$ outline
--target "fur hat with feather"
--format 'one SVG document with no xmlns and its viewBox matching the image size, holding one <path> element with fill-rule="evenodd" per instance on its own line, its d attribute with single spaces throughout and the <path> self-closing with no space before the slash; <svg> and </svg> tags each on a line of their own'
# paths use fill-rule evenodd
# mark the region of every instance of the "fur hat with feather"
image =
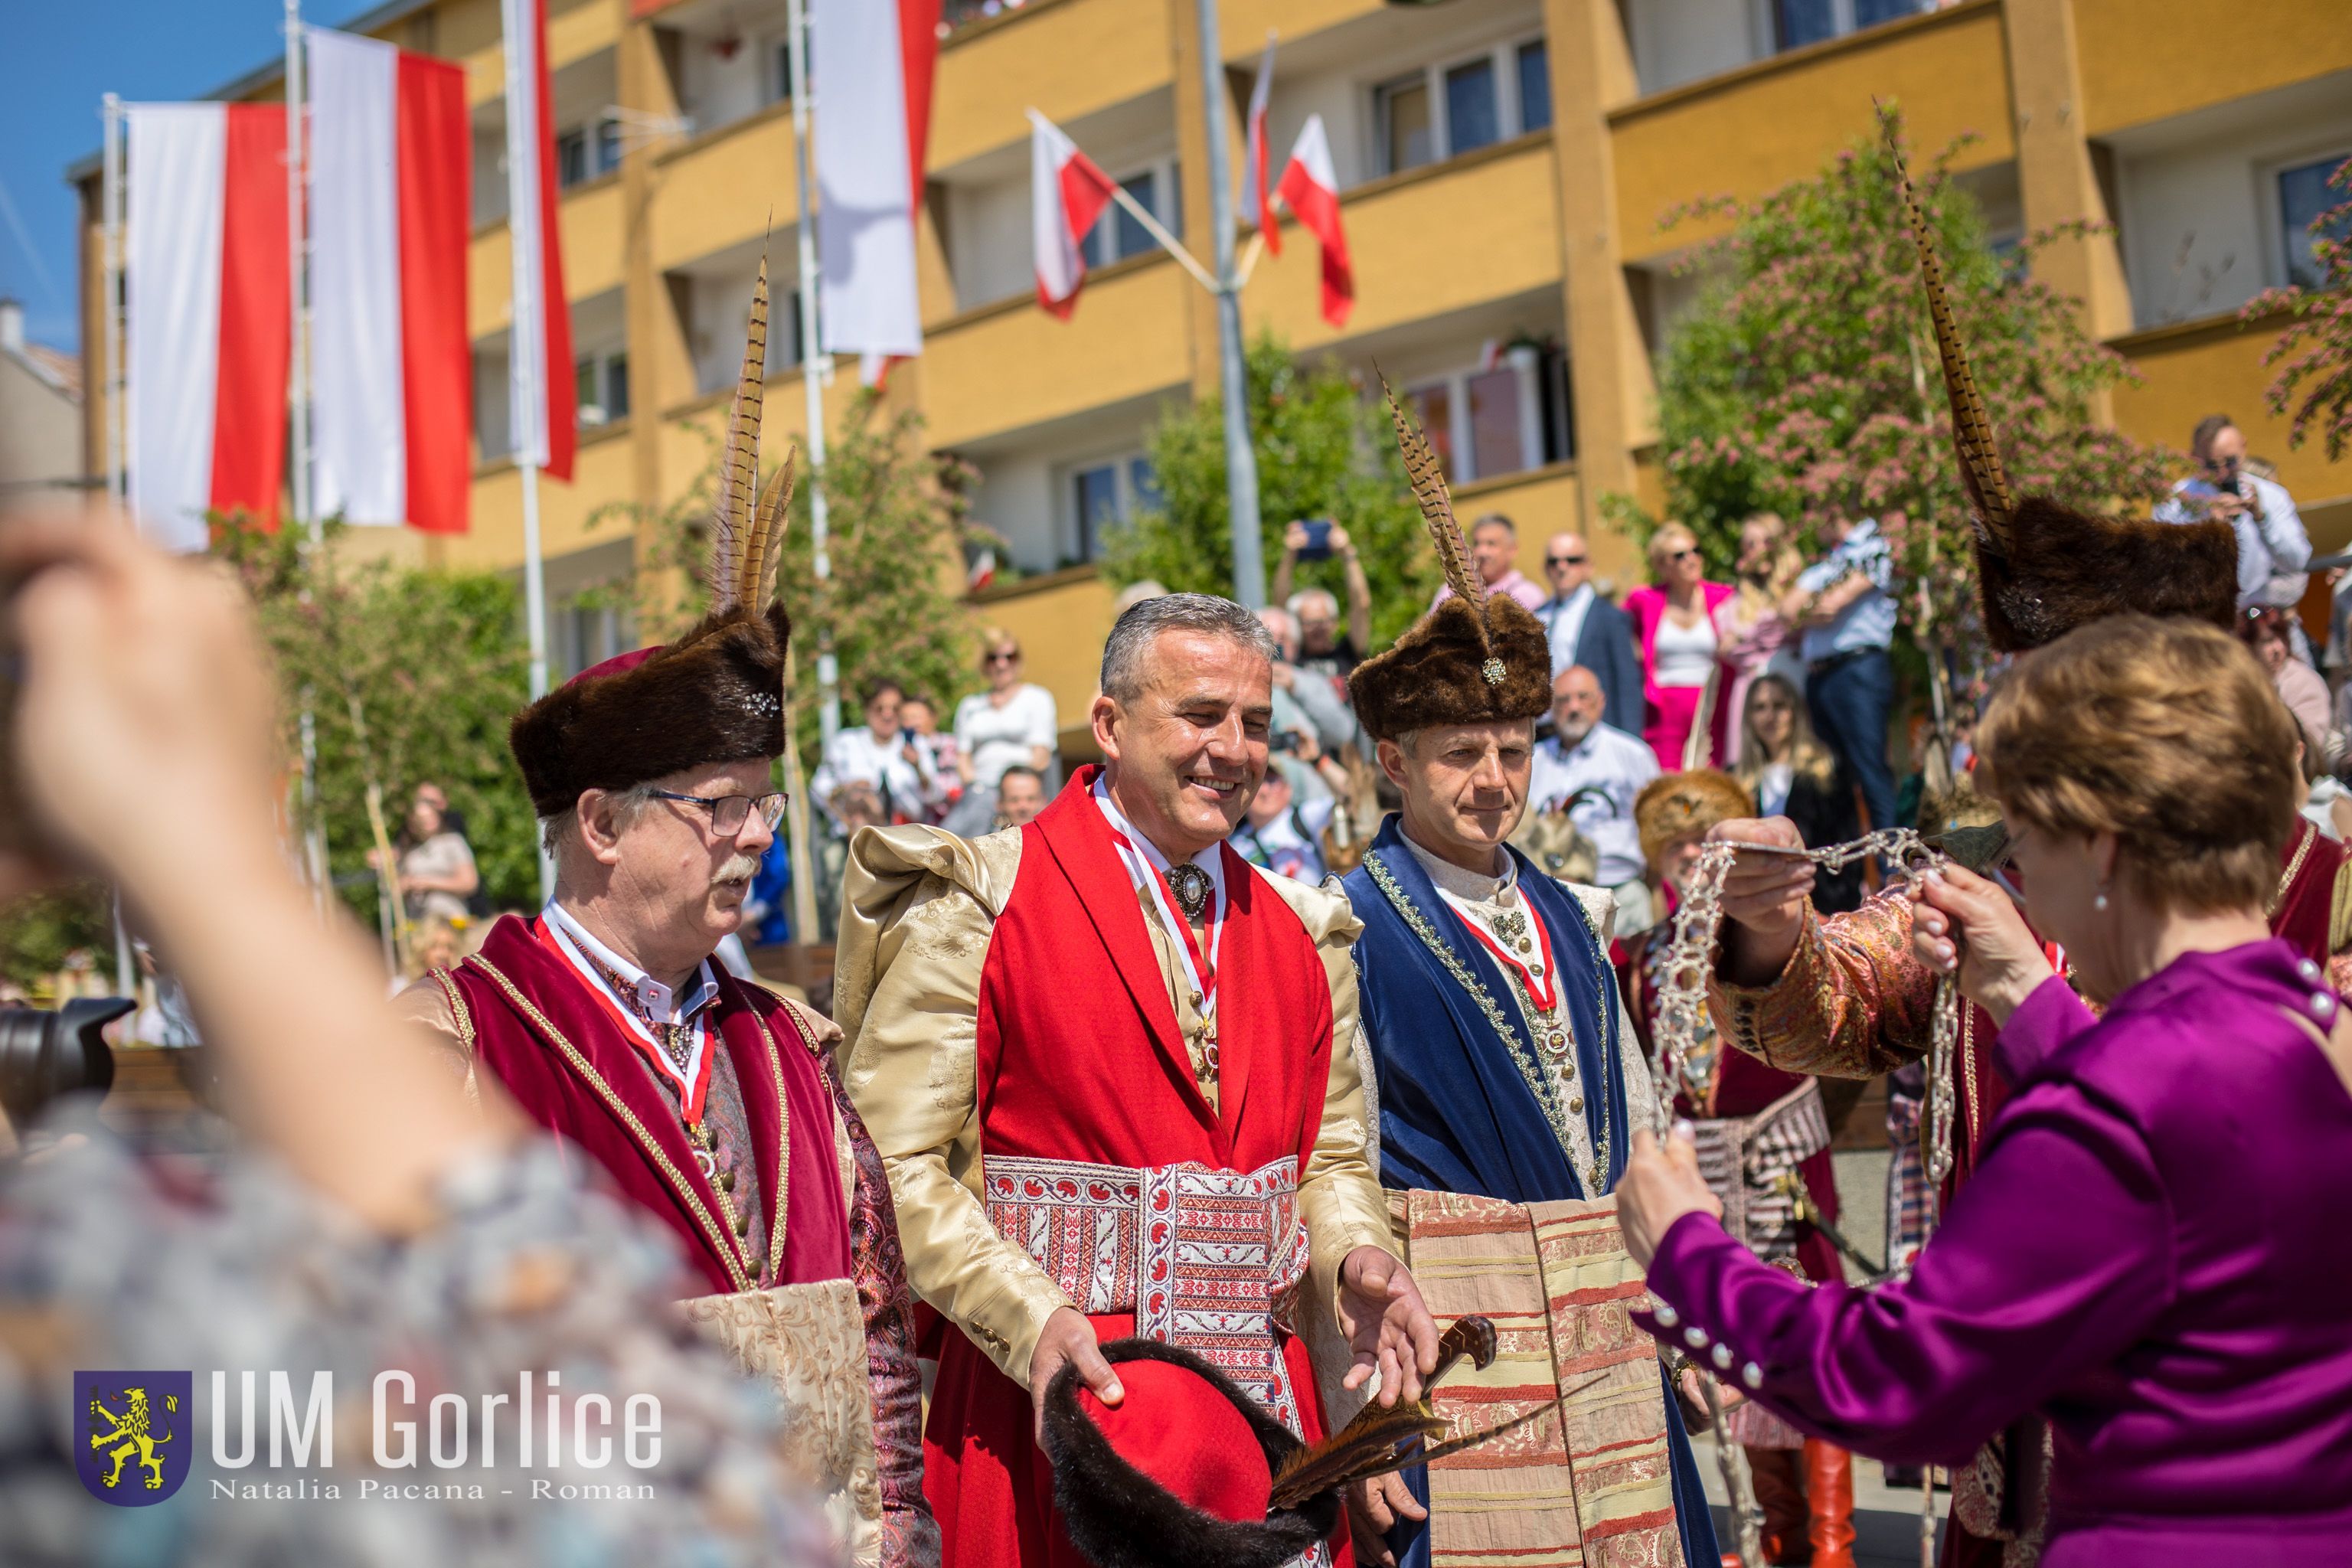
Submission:
<svg viewBox="0 0 2352 1568">
<path fill-rule="evenodd" d="M 618 656 L 592 668 L 519 712 L 509 729 L 509 742 L 540 817 L 569 812 L 585 789 L 625 789 L 688 769 L 782 753 L 785 660 L 791 625 L 773 586 L 795 467 L 791 450 L 763 492 L 759 484 L 759 453 L 768 314 L 768 289 L 764 255 L 753 293 L 743 368 L 730 417 L 712 528 L 711 610 L 675 642 Z"/>
<path fill-rule="evenodd" d="M 1999 452 L 1997 440 L 1960 341 L 1932 235 L 1888 119 L 1883 124 L 1916 247 L 1954 424 L 1961 481 L 1971 513 L 1981 608 L 1989 641 L 1997 652 L 2016 653 L 2040 647 L 2088 621 L 2127 611 L 2204 620 L 2228 630 L 2235 626 L 2237 545 L 2227 522 L 2171 523 L 2088 515 L 2069 508 L 2050 495 L 2013 495 Z"/>
<path fill-rule="evenodd" d="M 1488 594 L 1452 507 L 1441 467 L 1423 431 L 1381 379 L 1406 470 L 1452 594 L 1402 635 L 1391 647 L 1359 665 L 1349 679 L 1349 692 L 1359 719 L 1374 740 L 1393 740 L 1423 728 L 1534 720 L 1549 708 L 1551 674 L 1549 638 L 1534 615 L 1507 596 Z"/>
</svg>

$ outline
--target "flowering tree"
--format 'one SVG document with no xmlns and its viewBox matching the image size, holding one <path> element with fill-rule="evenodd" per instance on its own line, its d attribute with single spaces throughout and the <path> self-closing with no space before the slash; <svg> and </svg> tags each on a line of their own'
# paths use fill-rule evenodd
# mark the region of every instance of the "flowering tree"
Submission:
<svg viewBox="0 0 2352 1568">
<path fill-rule="evenodd" d="M 1882 132 L 1843 150 L 1819 174 L 1745 205 L 1724 199 L 1669 216 L 1669 226 L 1701 210 L 1730 212 L 1736 226 L 1685 263 L 1705 282 L 1696 310 L 1669 341 L 1660 363 L 1661 447 L 1670 515 L 1692 527 L 1716 566 L 1729 566 L 1740 521 L 1757 510 L 1776 510 L 1810 533 L 1832 517 L 1876 517 L 1895 546 L 1904 623 L 1920 650 L 1980 663 L 1969 521 L 1916 255 L 1886 138 L 1901 141 L 1900 114 L 1885 110 Z M 2075 303 L 2033 277 L 2032 259 L 2044 246 L 2082 235 L 2081 225 L 2034 236 L 2007 258 L 1991 247 L 1980 210 L 1948 172 L 1961 141 L 1915 170 L 1915 184 L 1949 279 L 1953 310 L 2014 487 L 2092 510 L 2130 510 L 2160 495 L 2175 459 L 2094 421 L 2095 400 L 2134 375 L 2126 362 L 2084 331 Z M 1641 533 L 1657 522 L 1620 496 L 1608 508 Z M 1930 658 L 1940 684 L 1952 659 Z"/>
<path fill-rule="evenodd" d="M 2311 224 L 2315 258 L 2326 282 L 2318 291 L 2294 287 L 2267 290 L 2245 306 L 2242 319 L 2252 321 L 2283 310 L 2293 320 L 2266 357 L 2265 363 L 2279 370 L 2266 395 L 2272 412 L 2292 415 L 2289 447 L 2300 447 L 2316 426 L 2322 431 L 2329 461 L 2340 460 L 2352 442 L 2352 241 L 2344 237 L 2352 234 L 2352 159 L 2336 168 L 2327 184 L 2346 197 Z"/>
</svg>

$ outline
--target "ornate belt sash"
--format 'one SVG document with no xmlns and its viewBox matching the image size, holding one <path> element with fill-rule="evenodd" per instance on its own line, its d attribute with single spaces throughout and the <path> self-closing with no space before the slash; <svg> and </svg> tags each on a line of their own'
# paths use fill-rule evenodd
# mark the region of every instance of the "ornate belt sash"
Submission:
<svg viewBox="0 0 2352 1568">
<path fill-rule="evenodd" d="M 1811 1079 L 1749 1118 L 1705 1120 L 1695 1124 L 1700 1173 L 1725 1206 L 1724 1227 L 1768 1260 L 1793 1253 L 1797 1245 L 1794 1200 L 1776 1185 L 1777 1178 L 1829 1145 L 1831 1139 L 1818 1081 Z"/>
<path fill-rule="evenodd" d="M 1247 1173 L 1214 1171 L 1195 1163 L 1146 1169 L 990 1154 L 982 1163 L 987 1214 L 997 1233 L 1024 1248 L 1082 1311 L 1093 1315 L 1133 1310 L 1138 1334 L 1194 1350 L 1226 1373 L 1297 1433 L 1301 1431 L 1297 1399 L 1274 1331 L 1293 1331 L 1292 1309 L 1308 1265 L 1308 1243 L 1297 1215 L 1296 1160 L 1287 1156 Z"/>
</svg>

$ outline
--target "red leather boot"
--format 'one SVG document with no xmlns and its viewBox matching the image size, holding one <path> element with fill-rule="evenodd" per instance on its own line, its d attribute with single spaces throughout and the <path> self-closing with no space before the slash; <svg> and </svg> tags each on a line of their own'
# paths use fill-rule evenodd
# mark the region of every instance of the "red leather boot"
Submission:
<svg viewBox="0 0 2352 1568">
<path fill-rule="evenodd" d="M 1853 1548 L 1856 1536 L 1853 1522 L 1853 1497 L 1851 1453 L 1822 1440 L 1809 1437 L 1804 1441 L 1804 1488 L 1810 1512 L 1809 1531 L 1813 1568 L 1856 1568 Z"/>
<path fill-rule="evenodd" d="M 1755 1497 L 1762 1513 L 1761 1545 L 1765 1563 L 1776 1568 L 1806 1564 L 1812 1560 L 1808 1545 L 1806 1499 L 1799 1474 L 1799 1453 L 1795 1450 L 1748 1446 L 1745 1447 Z"/>
</svg>

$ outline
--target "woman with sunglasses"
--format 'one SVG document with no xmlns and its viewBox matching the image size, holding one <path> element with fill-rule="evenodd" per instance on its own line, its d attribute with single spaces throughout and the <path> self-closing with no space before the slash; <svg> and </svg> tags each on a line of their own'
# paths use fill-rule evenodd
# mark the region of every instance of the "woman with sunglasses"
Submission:
<svg viewBox="0 0 2352 1568">
<path fill-rule="evenodd" d="M 1805 1284 L 1766 1267 L 1724 1232 L 1685 1135 L 1662 1148 L 1643 1131 L 1618 1193 L 1620 1220 L 1660 1309 L 1638 1319 L 1800 1429 L 1895 1463 L 1950 1463 L 2007 1428 L 2006 1463 L 1973 1466 L 1954 1504 L 1972 1532 L 2004 1531 L 2051 1568 L 2242 1563 L 2294 1568 L 2342 1562 L 2352 1522 L 2352 1259 L 2337 1237 L 2352 1193 L 2352 1022 L 2320 966 L 2270 933 L 2265 916 L 2299 795 L 2293 725 L 2255 660 L 2218 627 L 2126 614 L 2099 620 L 2024 657 L 1983 720 L 1977 781 L 2002 808 L 2023 916 L 1994 884 L 1954 868 L 1920 883 L 1913 950 L 1993 1017 L 2011 1097 L 1985 1135 L 1978 1166 L 1906 1279 L 1872 1289 Z M 2033 931 L 2062 945 L 2074 987 L 2049 963 Z"/>
<path fill-rule="evenodd" d="M 1055 765 L 1058 739 L 1056 702 L 1046 688 L 1022 680 L 1022 651 L 1009 632 L 992 626 L 982 632 L 982 670 L 989 689 L 962 699 L 955 710 L 952 730 L 960 753 L 959 765 L 967 785 L 965 801 L 985 803 L 977 821 L 984 824 L 994 811 L 996 790 L 1006 769 L 1017 765 L 1032 769 L 1046 780 L 1049 795 L 1059 780 Z M 980 807 L 969 805 L 957 814 L 959 819 Z"/>
<path fill-rule="evenodd" d="M 1706 765 L 1717 748 L 1708 738 L 1692 736 L 1705 691 L 1717 668 L 1720 641 L 1713 620 L 1717 610 L 1734 592 L 1728 584 L 1707 581 L 1695 534 L 1682 523 L 1668 521 L 1653 535 L 1647 552 L 1654 584 L 1628 592 L 1623 608 L 1633 620 L 1644 678 L 1645 708 L 1643 732 L 1666 773 Z"/>
</svg>

